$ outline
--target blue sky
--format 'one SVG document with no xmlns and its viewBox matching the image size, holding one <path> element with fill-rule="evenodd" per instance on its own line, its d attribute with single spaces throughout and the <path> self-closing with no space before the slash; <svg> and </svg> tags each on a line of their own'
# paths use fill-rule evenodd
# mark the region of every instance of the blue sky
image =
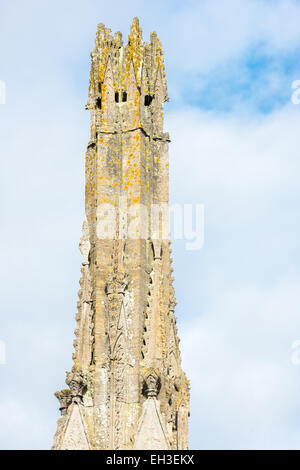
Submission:
<svg viewBox="0 0 300 470">
<path fill-rule="evenodd" d="M 6 82 L 7 103 L 0 106 L 1 192 L 1 279 L 2 293 L 0 339 L 6 343 L 7 363 L 0 366 L 0 448 L 47 448 L 51 446 L 58 416 L 58 404 L 52 393 L 64 386 L 65 371 L 70 369 L 80 264 L 78 245 L 83 217 L 84 155 L 89 136 L 89 114 L 83 109 L 87 98 L 90 59 L 89 54 L 93 47 L 97 23 L 103 22 L 114 31 L 121 30 L 126 39 L 133 16 L 139 16 L 145 40 L 154 29 L 161 38 L 165 52 L 170 101 L 166 106 L 165 129 L 170 132 L 170 198 L 173 203 L 202 203 L 205 207 L 205 246 L 197 252 L 186 251 L 184 241 L 173 242 L 177 310 L 183 362 L 191 382 L 190 447 L 195 449 L 300 448 L 300 367 L 291 362 L 293 340 L 300 339 L 299 180 L 300 173 L 299 150 L 300 106 L 291 104 L 292 82 L 300 79 L 300 2 L 288 0 L 152 1 L 114 2 L 114 9 L 105 1 L 3 1 L 0 6 L 0 79 Z"/>
</svg>

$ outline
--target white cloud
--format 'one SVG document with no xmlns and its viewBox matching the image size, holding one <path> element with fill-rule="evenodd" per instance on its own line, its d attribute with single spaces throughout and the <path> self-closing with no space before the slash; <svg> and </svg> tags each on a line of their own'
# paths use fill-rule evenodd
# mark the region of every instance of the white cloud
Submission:
<svg viewBox="0 0 300 470">
<path fill-rule="evenodd" d="M 227 202 L 222 211 L 228 220 L 229 211 L 248 203 L 251 213 L 239 211 L 239 223 L 246 219 L 249 223 L 249 216 L 255 218 L 265 210 L 280 194 L 284 199 L 289 194 L 299 194 L 298 175 L 300 170 L 298 140 L 298 132 L 300 121 L 299 108 L 291 105 L 275 113 L 265 116 L 249 115 L 245 113 L 225 114 L 208 113 L 192 108 L 169 113 L 166 120 L 166 128 L 170 131 L 172 142 L 170 151 L 171 157 L 172 180 L 177 181 L 175 197 L 182 199 L 184 196 L 187 203 L 189 199 L 200 202 L 209 198 L 209 202 Z M 196 179 L 197 184 L 191 186 L 190 181 Z M 218 211 L 217 216 L 220 222 L 220 215 Z"/>
<path fill-rule="evenodd" d="M 298 368 L 291 364 L 292 342 L 300 337 L 300 304 L 299 295 L 300 281 L 299 258 L 299 191 L 298 176 L 300 171 L 298 137 L 300 118 L 299 109 L 292 105 L 268 116 L 249 116 L 245 114 L 223 115 L 190 109 L 169 113 L 166 125 L 173 140 L 170 153 L 172 184 L 172 201 L 205 203 L 205 244 L 203 250 L 189 255 L 180 243 L 176 243 L 174 256 L 176 289 L 179 302 L 177 311 L 184 365 L 192 382 L 191 448 L 299 448 L 299 427 L 294 418 L 300 411 L 298 392 L 300 384 Z"/>
<path fill-rule="evenodd" d="M 38 444 L 40 440 L 40 436 L 44 435 L 48 432 L 47 423 L 43 414 L 36 403 L 26 404 L 26 406 L 21 398 L 15 397 L 5 400 L 1 399 L 0 406 L 0 421 L 2 425 L 0 429 L 0 448 L 3 450 L 15 450 L 14 443 L 18 442 L 18 449 L 34 449 L 41 448 Z"/>
<path fill-rule="evenodd" d="M 198 448 L 299 448 L 299 427 L 294 418 L 300 411 L 298 396 L 300 382 L 299 369 L 291 364 L 292 342 L 300 337 L 299 298 L 300 278 L 296 281 L 283 282 L 269 289 L 253 286 L 242 285 L 232 289 L 228 285 L 226 290 L 215 294 L 214 305 L 196 320 L 185 327 L 182 337 L 183 355 L 183 362 L 191 381 L 192 410 L 191 421 L 191 448 Z"/>
<path fill-rule="evenodd" d="M 177 63 L 183 71 L 197 70 L 206 73 L 215 67 L 238 57 L 250 47 L 256 44 L 264 44 L 268 51 L 277 52 L 294 48 L 299 44 L 300 38 L 299 26 L 300 16 L 300 6 L 298 2 L 287 0 L 272 1 L 244 0 L 206 0 L 202 1 L 190 2 L 187 8 L 176 13 L 171 19 L 168 31 L 172 38 L 173 47 L 169 51 L 173 64 Z"/>
</svg>

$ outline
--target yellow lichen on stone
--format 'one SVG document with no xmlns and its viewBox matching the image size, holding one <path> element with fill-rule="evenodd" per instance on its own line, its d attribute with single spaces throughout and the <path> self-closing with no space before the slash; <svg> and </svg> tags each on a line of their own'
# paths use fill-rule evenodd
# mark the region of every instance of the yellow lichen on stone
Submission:
<svg viewBox="0 0 300 470">
<path fill-rule="evenodd" d="M 62 416 L 55 439 L 55 448 L 59 448 L 67 429 L 71 411 L 75 404 L 81 416 L 88 446 L 93 449 L 109 449 L 132 450 L 137 440 L 139 425 L 146 405 L 155 403 L 155 408 L 160 417 L 158 435 L 163 436 L 164 446 L 174 449 L 187 449 L 187 419 L 189 408 L 189 386 L 182 371 L 174 313 L 175 303 L 169 243 L 163 238 L 161 226 L 156 233 L 144 232 L 148 222 L 152 224 L 152 205 L 168 204 L 168 148 L 169 136 L 163 131 L 163 103 L 168 99 L 162 48 L 156 33 L 151 34 L 149 43 L 145 43 L 136 17 L 131 27 L 127 45 L 123 45 L 121 33 L 112 34 L 102 23 L 98 27 L 90 72 L 88 108 L 91 112 L 91 135 L 85 159 L 85 207 L 86 217 L 80 242 L 80 250 L 83 256 L 75 334 L 73 379 L 68 382 L 70 388 L 60 393 Z M 116 229 L 111 236 L 102 238 L 98 234 L 98 228 L 107 228 L 102 204 L 106 204 L 115 216 Z"/>
</svg>

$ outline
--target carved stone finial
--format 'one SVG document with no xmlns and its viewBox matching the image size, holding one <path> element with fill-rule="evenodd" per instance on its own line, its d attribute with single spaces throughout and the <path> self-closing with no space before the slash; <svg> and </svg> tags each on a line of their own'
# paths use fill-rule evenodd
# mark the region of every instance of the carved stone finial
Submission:
<svg viewBox="0 0 300 470">
<path fill-rule="evenodd" d="M 82 399 L 86 385 L 86 380 L 83 374 L 77 371 L 73 372 L 67 372 L 66 374 L 67 378 L 66 379 L 66 384 L 69 386 L 70 390 L 70 395 L 72 399 L 72 401 L 82 401 Z"/>
<path fill-rule="evenodd" d="M 157 396 L 159 392 L 159 378 L 158 374 L 154 371 L 150 371 L 147 376 L 146 374 L 145 381 L 145 393 L 147 397 L 147 398 L 152 397 L 157 397 Z"/>
<path fill-rule="evenodd" d="M 58 391 L 54 394 L 59 401 L 60 403 L 60 407 L 59 409 L 61 413 L 61 415 L 66 415 L 67 411 L 68 408 L 72 401 L 72 399 L 70 395 L 70 390 L 68 389 L 63 389 L 65 390 Z"/>
</svg>

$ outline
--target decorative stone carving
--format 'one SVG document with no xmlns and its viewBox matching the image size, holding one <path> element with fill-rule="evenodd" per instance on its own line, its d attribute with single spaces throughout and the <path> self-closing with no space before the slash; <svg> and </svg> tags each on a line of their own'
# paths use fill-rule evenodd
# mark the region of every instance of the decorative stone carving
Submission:
<svg viewBox="0 0 300 470">
<path fill-rule="evenodd" d="M 59 401 L 60 402 L 60 406 L 59 410 L 60 410 L 62 416 L 66 415 L 69 406 L 72 402 L 72 398 L 70 394 L 70 390 L 68 389 L 63 389 L 65 390 L 58 391 L 54 394 Z"/>
<path fill-rule="evenodd" d="M 69 386 L 70 390 L 70 395 L 72 399 L 72 401 L 81 402 L 85 390 L 86 384 L 86 379 L 83 374 L 77 371 L 73 372 L 67 372 L 66 375 L 67 376 L 66 380 L 66 384 Z"/>
<path fill-rule="evenodd" d="M 121 266 L 118 270 L 118 268 L 114 266 L 114 268 L 107 276 L 106 287 L 106 291 L 107 295 L 118 294 L 124 294 L 126 289 L 128 285 L 128 275 Z"/>
<path fill-rule="evenodd" d="M 151 397 L 157 397 L 157 396 L 159 392 L 159 378 L 156 372 L 155 371 L 151 371 L 146 375 L 145 380 L 145 393 L 148 398 Z"/>
</svg>

